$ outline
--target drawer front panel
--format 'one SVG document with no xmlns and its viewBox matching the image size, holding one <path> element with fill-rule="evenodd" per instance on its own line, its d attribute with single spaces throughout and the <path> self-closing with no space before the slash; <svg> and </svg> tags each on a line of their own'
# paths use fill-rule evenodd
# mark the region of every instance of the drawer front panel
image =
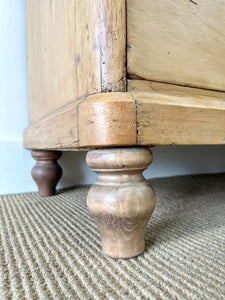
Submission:
<svg viewBox="0 0 225 300">
<path fill-rule="evenodd" d="M 176 84 L 225 91 L 225 3 L 221 0 L 184 0 L 145 0 L 141 1 L 137 0 L 127 0 L 127 45 L 128 77 Z"/>
</svg>

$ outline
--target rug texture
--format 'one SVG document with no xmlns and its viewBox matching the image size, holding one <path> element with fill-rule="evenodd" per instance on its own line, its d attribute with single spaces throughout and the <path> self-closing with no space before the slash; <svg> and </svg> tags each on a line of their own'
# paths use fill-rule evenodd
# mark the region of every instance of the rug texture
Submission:
<svg viewBox="0 0 225 300">
<path fill-rule="evenodd" d="M 42 198 L 36 193 L 32 193 L 0 196 L 0 299 L 125 299 L 208 299 L 212 300 L 225 299 L 225 174 L 213 175 L 191 176 L 151 180 L 151 184 L 155 190 L 157 198 L 156 208 L 148 224 L 146 235 L 146 249 L 142 256 L 125 260 L 113 259 L 103 255 L 101 251 L 100 237 L 96 226 L 86 207 L 86 197 L 89 187 L 81 186 L 58 191 L 57 196 Z"/>
</svg>

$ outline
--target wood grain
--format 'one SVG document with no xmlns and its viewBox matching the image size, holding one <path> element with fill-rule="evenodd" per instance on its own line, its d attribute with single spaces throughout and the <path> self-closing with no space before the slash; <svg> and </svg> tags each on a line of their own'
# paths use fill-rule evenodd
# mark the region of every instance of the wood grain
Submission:
<svg viewBox="0 0 225 300">
<path fill-rule="evenodd" d="M 31 124 L 55 111 L 61 107 L 81 97 L 103 91 L 125 91 L 125 1 L 99 0 L 95 1 L 87 0 L 78 1 L 74 0 L 69 1 L 63 0 L 26 0 L 27 32 L 28 81 L 29 107 L 29 115 Z"/>
<path fill-rule="evenodd" d="M 99 8 L 97 17 L 100 23 L 99 26 L 99 45 L 101 51 L 100 55 L 101 75 L 102 92 L 125 92 L 126 88 L 126 20 L 126 0 L 99 0 L 93 2 L 99 2 Z"/>
<path fill-rule="evenodd" d="M 150 96 L 150 93 L 157 94 L 163 94 L 172 96 L 185 97 L 201 97 L 202 99 L 207 98 L 216 99 L 220 101 L 224 101 L 222 100 L 225 99 L 225 92 L 215 91 L 197 88 L 187 87 L 171 84 L 162 83 L 144 80 L 128 80 L 127 83 L 127 88 L 128 92 L 144 92 L 149 94 Z"/>
<path fill-rule="evenodd" d="M 128 78 L 144 79 L 162 82 L 172 83 L 189 86 L 225 91 L 225 61 L 224 57 L 225 49 L 225 17 L 225 8 L 224 1 L 220 0 L 213 1 L 209 0 L 202 1 L 200 0 L 193 1 L 181 0 L 168 1 L 160 0 L 156 1 L 150 0 L 127 0 L 127 19 L 128 65 Z"/>
<path fill-rule="evenodd" d="M 24 147 L 30 149 L 57 149 L 66 150 L 79 149 L 85 147 L 106 147 L 116 145 L 136 145 L 136 106 L 132 97 L 127 93 L 103 93 L 90 96 L 86 98 L 82 98 L 67 105 L 30 126 L 24 130 Z"/>
<path fill-rule="evenodd" d="M 137 143 L 140 145 L 196 145 L 203 144 L 201 145 L 225 144 L 225 102 L 224 98 L 217 99 L 209 97 L 191 96 L 182 97 L 156 93 L 132 93 L 137 105 Z"/>
<path fill-rule="evenodd" d="M 196 89 L 188 89 L 188 92 L 180 88 L 165 92 L 168 87 L 164 87 L 160 86 L 158 90 L 163 92 L 157 92 L 107 93 L 93 95 L 70 104 L 47 117 L 37 122 L 25 129 L 24 134 L 24 147 L 30 149 L 49 149 L 74 150 L 84 148 L 122 146 L 144 145 L 148 146 L 153 145 L 169 145 L 174 144 L 178 145 L 219 144 L 225 144 L 225 101 L 224 93 L 215 92 Z"/>
<path fill-rule="evenodd" d="M 23 135 L 23 139 L 24 147 L 28 149 L 64 149 L 74 149 L 79 147 L 78 119 L 77 105 L 84 99 L 82 98 L 79 100 L 69 104 L 36 122 L 31 125 L 25 129 Z"/>
<path fill-rule="evenodd" d="M 60 0 L 53 1 L 47 0 L 27 0 L 27 39 L 28 73 L 29 105 L 30 124 L 34 122 L 46 115 L 53 112 L 62 106 L 82 96 L 96 92 L 101 90 L 100 68 L 98 54 L 94 49 L 96 48 L 95 41 L 95 12 L 91 5 L 90 1 L 85 0 L 79 5 L 76 4 L 81 1 L 70 0 L 72 1 Z M 77 80 L 82 77 L 82 80 Z"/>
<path fill-rule="evenodd" d="M 51 196 L 55 194 L 55 189 L 58 182 L 62 175 L 62 170 L 60 166 L 58 165 L 57 160 L 61 157 L 62 153 L 59 151 L 32 151 L 31 153 L 33 158 L 37 161 L 31 172 L 32 176 L 38 187 L 39 195 L 42 196 Z"/>
<path fill-rule="evenodd" d="M 92 146 L 135 145 L 136 143 L 136 107 L 133 98 L 127 93 L 108 93 L 95 95 L 89 97 L 79 105 L 78 110 L 79 138 L 79 144 L 81 147 Z"/>
<path fill-rule="evenodd" d="M 104 253 L 112 257 L 121 258 L 127 258 L 139 255 L 144 251 L 145 245 L 144 236 L 147 223 L 155 207 L 155 196 L 154 192 L 142 175 L 143 170 L 146 169 L 152 160 L 152 154 L 150 149 L 142 148 L 122 148 L 94 150 L 88 152 L 86 160 L 88 165 L 98 174 L 98 178 L 89 191 L 87 198 L 87 205 L 99 228 L 102 240 L 102 249 Z"/>
</svg>

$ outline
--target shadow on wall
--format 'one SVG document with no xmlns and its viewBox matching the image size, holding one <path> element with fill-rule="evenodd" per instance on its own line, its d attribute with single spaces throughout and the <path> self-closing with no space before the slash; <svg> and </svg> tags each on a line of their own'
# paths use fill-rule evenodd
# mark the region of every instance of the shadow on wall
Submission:
<svg viewBox="0 0 225 300">
<path fill-rule="evenodd" d="M 95 173 L 88 167 L 85 161 L 85 159 L 87 152 L 83 151 L 65 151 L 62 156 L 60 160 L 58 161 L 61 166 L 63 169 L 63 175 L 59 183 L 59 187 L 65 187 L 82 184 L 91 184 L 95 181 L 97 177 Z"/>
<path fill-rule="evenodd" d="M 225 145 L 215 145 L 213 146 L 162 146 L 156 147 L 152 149 L 153 153 L 153 162 L 151 166 L 144 172 L 145 177 L 149 179 L 150 178 L 165 177 L 182 175 L 197 174 L 204 174 L 225 172 Z"/>
<path fill-rule="evenodd" d="M 161 146 L 152 148 L 153 154 L 153 162 L 149 168 L 144 172 L 144 176 L 148 179 L 152 178 L 176 176 L 182 175 L 214 173 L 225 172 L 225 145 L 219 145 L 217 146 Z M 96 179 L 96 174 L 86 165 L 85 158 L 87 152 L 79 152 L 76 151 L 72 152 L 64 152 L 62 157 L 59 162 L 63 169 L 63 176 L 58 187 L 64 187 L 81 184 L 92 184 Z"/>
</svg>

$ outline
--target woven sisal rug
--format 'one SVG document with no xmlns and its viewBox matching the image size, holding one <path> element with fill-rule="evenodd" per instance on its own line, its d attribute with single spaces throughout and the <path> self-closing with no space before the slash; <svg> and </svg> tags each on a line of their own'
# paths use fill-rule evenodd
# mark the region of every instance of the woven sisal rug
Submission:
<svg viewBox="0 0 225 300">
<path fill-rule="evenodd" d="M 59 191 L 55 197 L 40 198 L 36 193 L 0 196 L 0 299 L 141 299 L 225 299 L 225 174 L 214 175 L 179 177 L 163 179 L 157 179 L 150 181 L 157 194 L 157 206 L 147 227 L 146 242 L 146 250 L 143 255 L 127 260 L 119 260 L 106 257 L 101 253 L 100 242 L 100 237 L 95 224 L 87 211 L 85 198 L 88 190 L 86 186 L 72 188 Z"/>
</svg>

